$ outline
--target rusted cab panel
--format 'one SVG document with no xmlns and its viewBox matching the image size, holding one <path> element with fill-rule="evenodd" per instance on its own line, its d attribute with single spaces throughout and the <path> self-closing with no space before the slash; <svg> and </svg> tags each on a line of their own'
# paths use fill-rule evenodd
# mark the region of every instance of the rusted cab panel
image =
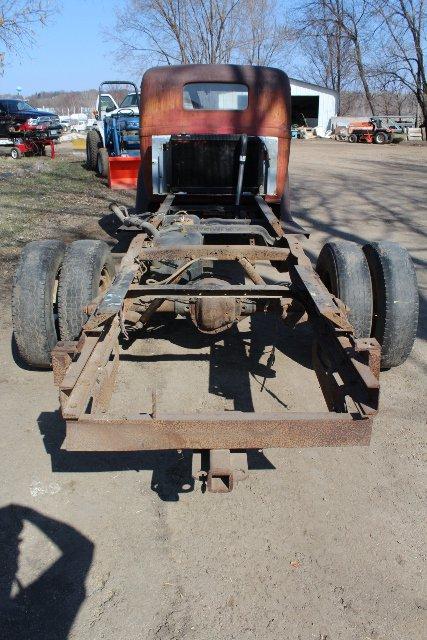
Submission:
<svg viewBox="0 0 427 640">
<path fill-rule="evenodd" d="M 152 136 L 175 134 L 246 134 L 250 136 L 272 136 L 278 138 L 277 185 L 275 196 L 267 198 L 271 201 L 280 201 L 287 178 L 290 138 L 290 87 L 288 77 L 283 71 L 269 67 L 228 65 L 183 65 L 152 68 L 144 74 L 141 87 L 141 125 L 140 129 L 142 168 L 145 188 L 148 194 L 152 196 Z M 189 110 L 184 108 L 183 90 L 186 84 L 199 82 L 206 83 L 225 83 L 246 85 L 248 92 L 248 106 L 241 110 L 217 110 L 211 109 Z"/>
</svg>

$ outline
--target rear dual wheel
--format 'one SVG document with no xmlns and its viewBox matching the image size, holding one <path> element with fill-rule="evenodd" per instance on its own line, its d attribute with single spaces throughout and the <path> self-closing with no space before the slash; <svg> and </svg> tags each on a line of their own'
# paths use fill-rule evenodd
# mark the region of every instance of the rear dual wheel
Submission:
<svg viewBox="0 0 427 640">
<path fill-rule="evenodd" d="M 73 340 L 77 338 L 88 316 L 83 309 L 99 294 L 106 290 L 114 277 L 115 269 L 110 249 L 106 243 L 94 240 L 78 240 L 67 246 L 61 271 L 58 293 L 59 323 L 60 334 L 62 340 Z"/>
<path fill-rule="evenodd" d="M 375 337 L 381 345 L 381 367 L 386 369 L 397 366 L 406 360 L 414 343 L 418 319 L 418 293 L 415 272 L 411 259 L 406 249 L 394 243 L 386 241 L 368 243 L 362 247 L 352 242 L 344 241 L 333 241 L 325 244 L 319 255 L 316 269 L 329 291 L 344 302 L 349 309 L 349 319 L 354 328 L 356 337 Z"/>
<path fill-rule="evenodd" d="M 387 369 L 399 365 L 405 361 L 410 353 L 415 339 L 418 321 L 419 300 L 416 276 L 414 266 L 407 250 L 395 243 L 386 241 L 368 243 L 362 248 L 368 264 L 371 276 L 373 299 L 373 307 L 371 337 L 376 337 L 382 348 L 381 362 L 382 368 Z"/>
<path fill-rule="evenodd" d="M 51 351 L 59 340 L 72 340 L 77 338 L 87 317 L 83 309 L 87 305 L 102 291 L 106 289 L 114 276 L 114 266 L 108 245 L 101 241 L 85 240 L 77 241 L 66 247 L 64 243 L 54 240 L 46 240 L 28 243 L 23 249 L 15 276 L 12 300 L 12 314 L 14 337 L 20 356 L 28 365 L 38 368 L 51 368 Z"/>
<path fill-rule="evenodd" d="M 370 335 L 372 320 L 372 288 L 369 269 L 368 265 L 360 246 L 352 242 L 338 240 L 329 242 L 324 245 L 317 260 L 316 270 L 322 281 L 331 293 L 344 302 L 349 309 L 349 320 L 353 326 L 356 337 L 366 337 Z"/>
<path fill-rule="evenodd" d="M 55 240 L 45 240 L 28 243 L 23 249 L 15 275 L 12 299 L 12 318 L 15 342 L 21 357 L 27 364 L 39 368 L 50 368 L 51 352 L 59 338 L 57 298 L 59 275 L 65 251 L 65 244 Z"/>
</svg>

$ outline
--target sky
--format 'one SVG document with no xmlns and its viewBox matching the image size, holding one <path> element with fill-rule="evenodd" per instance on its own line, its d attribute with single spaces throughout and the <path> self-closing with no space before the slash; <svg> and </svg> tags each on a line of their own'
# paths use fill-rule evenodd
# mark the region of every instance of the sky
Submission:
<svg viewBox="0 0 427 640">
<path fill-rule="evenodd" d="M 30 95 L 36 91 L 65 90 L 79 90 L 97 88 L 102 79 L 126 75 L 114 60 L 114 47 L 109 44 L 104 34 L 105 29 L 112 28 L 115 22 L 114 9 L 120 3 L 109 0 L 61 0 L 60 14 L 53 18 L 46 27 L 37 29 L 36 45 L 19 58 L 6 54 L 4 75 L 0 77 L 0 93 L 15 93 L 18 86 L 22 88 L 23 95 Z"/>
<path fill-rule="evenodd" d="M 81 90 L 97 88 L 102 80 L 109 79 L 139 80 L 125 64 L 117 62 L 115 56 L 115 44 L 107 41 L 106 31 L 113 31 L 116 19 L 114 11 L 124 5 L 124 0 L 56 0 L 60 12 L 43 27 L 37 26 L 34 46 L 22 52 L 19 57 L 6 53 L 4 72 L 0 77 L 0 94 L 15 94 L 17 87 L 22 87 L 22 96 L 29 96 L 39 91 L 70 90 Z M 283 8 L 289 9 L 297 0 L 280 0 L 279 5 Z"/>
</svg>

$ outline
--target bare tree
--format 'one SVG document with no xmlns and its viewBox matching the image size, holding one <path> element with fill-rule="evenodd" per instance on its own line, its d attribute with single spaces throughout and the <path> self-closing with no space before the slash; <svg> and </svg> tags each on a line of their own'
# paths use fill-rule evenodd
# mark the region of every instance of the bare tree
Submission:
<svg viewBox="0 0 427 640">
<path fill-rule="evenodd" d="M 415 114 L 417 106 L 416 98 L 400 80 L 383 73 L 381 67 L 378 73 L 375 73 L 376 69 L 374 66 L 372 72 L 373 76 L 372 87 L 377 112 L 386 115 L 394 115 Z"/>
<path fill-rule="evenodd" d="M 118 44 L 119 56 L 126 60 L 130 57 L 143 67 L 154 62 L 170 64 L 246 62 L 252 64 L 272 64 L 283 51 L 289 35 L 280 22 L 274 20 L 276 9 L 276 0 L 186 0 L 128 0 L 124 8 L 118 11 L 116 29 L 111 35 Z"/>
<path fill-rule="evenodd" d="M 303 51 L 305 62 L 303 73 L 307 80 L 313 81 L 336 91 L 342 96 L 343 90 L 349 86 L 354 77 L 354 61 L 349 40 L 341 25 L 330 19 L 330 11 L 325 0 L 317 0 L 317 10 L 313 11 L 312 3 L 304 8 L 302 15 L 298 16 L 298 28 L 296 24 L 300 46 Z"/>
<path fill-rule="evenodd" d="M 275 0 L 243 0 L 241 8 L 241 18 L 239 32 L 239 36 L 236 42 L 235 60 L 243 63 L 255 65 L 266 65 L 277 64 L 284 59 L 286 50 L 290 43 L 297 39 L 297 32 L 284 22 L 277 19 L 277 6 Z"/>
<path fill-rule="evenodd" d="M 342 72 L 353 64 L 358 78 L 363 88 L 371 113 L 375 113 L 374 101 L 369 84 L 368 64 L 366 58 L 366 54 L 374 29 L 372 5 L 369 0 L 306 0 L 301 7 L 304 13 L 309 19 L 308 24 L 304 31 L 304 37 L 317 41 L 317 57 L 315 48 L 311 50 L 311 59 L 321 56 L 326 56 L 326 67 L 324 60 L 320 67 L 330 80 L 332 74 L 342 90 Z"/>
<path fill-rule="evenodd" d="M 398 84 L 411 92 L 415 96 L 421 111 L 424 127 L 427 123 L 427 83 L 425 62 L 426 32 L 426 0 L 389 0 L 385 3 L 378 0 L 372 0 L 373 7 L 381 18 L 381 52 L 380 61 L 377 67 L 377 73 L 385 79 L 385 86 L 389 89 Z"/>
<path fill-rule="evenodd" d="M 44 25 L 55 9 L 55 4 L 54 0 L 0 0 L 0 43 L 5 50 L 0 52 L 0 73 L 3 67 L 6 52 L 13 53 L 17 53 L 29 48 L 34 44 L 35 38 L 35 30 L 38 25 Z"/>
</svg>

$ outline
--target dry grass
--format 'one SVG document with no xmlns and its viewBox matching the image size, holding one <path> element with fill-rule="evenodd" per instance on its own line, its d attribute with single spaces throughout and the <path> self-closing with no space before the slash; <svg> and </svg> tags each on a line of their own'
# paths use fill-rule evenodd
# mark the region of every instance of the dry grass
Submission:
<svg viewBox="0 0 427 640">
<path fill-rule="evenodd" d="M 53 160 L 47 157 L 23 158 L 16 160 L 0 155 L 0 265 L 3 276 L 3 286 L 9 287 L 21 248 L 29 241 L 46 238 L 58 238 L 67 241 L 88 237 L 112 240 L 98 223 L 108 211 L 108 203 L 114 199 L 130 206 L 134 201 L 134 192 L 111 192 L 105 182 L 84 167 L 84 154 L 80 152 L 73 152 L 71 146 L 63 143 L 58 148 L 58 156 Z"/>
</svg>

